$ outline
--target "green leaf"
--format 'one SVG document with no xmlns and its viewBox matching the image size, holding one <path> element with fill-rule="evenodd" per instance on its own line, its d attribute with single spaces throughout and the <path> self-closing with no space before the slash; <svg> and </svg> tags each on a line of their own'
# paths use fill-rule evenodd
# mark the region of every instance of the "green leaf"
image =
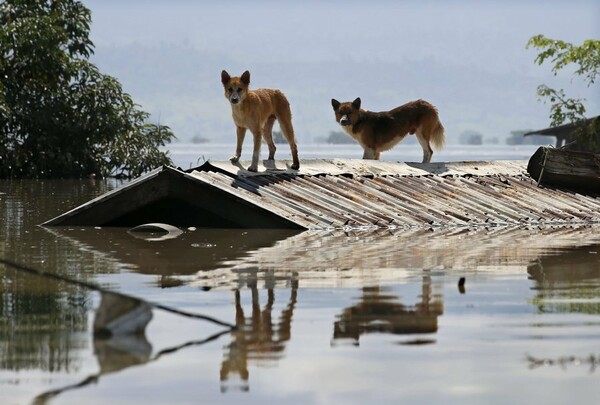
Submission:
<svg viewBox="0 0 600 405">
<path fill-rule="evenodd" d="M 534 47 L 540 51 L 533 62 L 541 65 L 549 61 L 552 65 L 552 71 L 555 76 L 567 66 L 575 65 L 576 69 L 574 75 L 582 77 L 589 87 L 593 85 L 600 71 L 600 40 L 585 40 L 581 46 L 576 46 L 561 40 L 548 39 L 542 35 L 536 35 L 529 39 L 526 48 Z M 538 98 L 544 102 L 550 101 L 550 114 L 551 126 L 558 126 L 567 121 L 575 122 L 585 119 L 586 110 L 584 104 L 585 100 L 568 98 L 562 89 L 556 90 L 541 84 L 537 89 Z"/>
</svg>

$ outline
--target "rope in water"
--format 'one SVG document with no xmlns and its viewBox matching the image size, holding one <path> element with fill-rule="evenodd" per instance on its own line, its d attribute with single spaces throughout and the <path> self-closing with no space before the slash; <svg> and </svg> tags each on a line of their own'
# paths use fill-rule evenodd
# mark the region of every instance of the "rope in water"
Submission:
<svg viewBox="0 0 600 405">
<path fill-rule="evenodd" d="M 82 287 L 105 294 L 112 294 L 120 297 L 137 300 L 145 303 L 154 308 L 189 318 L 204 320 L 210 322 L 233 329 L 237 327 L 230 323 L 206 315 L 193 313 L 181 310 L 135 297 L 124 293 L 108 290 L 97 285 L 82 281 L 73 279 L 54 273 L 48 272 L 23 265 L 19 263 L 6 259 L 0 258 L 0 263 L 20 271 L 39 276 L 64 282 Z"/>
</svg>

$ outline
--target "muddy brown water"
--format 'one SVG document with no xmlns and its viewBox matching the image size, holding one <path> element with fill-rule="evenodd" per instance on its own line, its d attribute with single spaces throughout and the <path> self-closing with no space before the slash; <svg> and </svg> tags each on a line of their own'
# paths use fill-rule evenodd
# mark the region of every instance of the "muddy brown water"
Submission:
<svg viewBox="0 0 600 405">
<path fill-rule="evenodd" d="M 134 235 L 121 228 L 43 228 L 37 225 L 119 185 L 110 181 L 0 181 L 0 257 L 39 269 L 187 311 L 209 315 L 237 325 L 235 330 L 157 310 L 142 334 L 105 340 L 93 336 L 92 329 L 102 296 L 86 288 L 31 275 L 0 265 L 0 404 L 168 404 L 211 403 L 353 404 L 378 403 L 476 404 L 597 402 L 600 355 L 600 227 L 575 227 L 349 231 L 308 232 L 187 229 L 176 238 L 167 239 L 157 235 Z"/>
</svg>

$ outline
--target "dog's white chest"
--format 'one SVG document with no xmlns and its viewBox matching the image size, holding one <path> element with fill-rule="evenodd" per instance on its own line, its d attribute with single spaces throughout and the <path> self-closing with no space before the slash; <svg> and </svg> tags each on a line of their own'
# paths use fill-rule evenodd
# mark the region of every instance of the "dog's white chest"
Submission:
<svg viewBox="0 0 600 405">
<path fill-rule="evenodd" d="M 353 132 L 352 128 L 354 128 L 350 125 L 346 125 L 348 126 L 342 126 L 342 129 L 351 137 L 356 140 L 359 140 L 359 134 Z"/>
<path fill-rule="evenodd" d="M 342 129 L 350 136 L 354 138 L 354 135 L 352 131 L 352 126 L 348 125 L 344 126 L 342 126 Z"/>
<path fill-rule="evenodd" d="M 237 126 L 243 127 L 247 127 L 247 121 L 244 113 L 241 109 L 241 108 L 234 106 L 232 106 L 232 115 L 234 122 Z"/>
</svg>

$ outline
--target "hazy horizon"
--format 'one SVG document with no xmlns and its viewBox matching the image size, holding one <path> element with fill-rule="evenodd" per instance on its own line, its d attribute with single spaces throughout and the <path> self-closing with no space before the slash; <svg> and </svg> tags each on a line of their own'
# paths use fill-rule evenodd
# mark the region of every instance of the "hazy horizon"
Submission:
<svg viewBox="0 0 600 405">
<path fill-rule="evenodd" d="M 437 106 L 450 143 L 456 142 L 461 131 L 472 130 L 482 133 L 485 139 L 498 138 L 502 142 L 513 130 L 546 128 L 549 124 L 549 106 L 537 101 L 536 87 L 543 83 L 556 88 L 564 88 L 568 96 L 587 98 L 588 115 L 600 114 L 600 96 L 566 71 L 554 78 L 549 65 L 535 66 L 536 49 L 525 49 L 528 38 L 537 34 L 578 44 L 586 39 L 599 38 L 600 3 L 592 1 L 557 2 L 483 2 L 461 1 L 449 3 L 440 1 L 410 2 L 375 1 L 367 3 L 351 1 L 284 3 L 271 1 L 253 2 L 131 1 L 83 1 L 92 11 L 92 40 L 96 46 L 92 60 L 103 72 L 116 77 L 142 108 L 152 114 L 152 119 L 170 126 L 182 142 L 198 135 L 216 141 L 233 141 L 235 135 L 230 108 L 222 93 L 220 73 L 223 68 L 236 75 L 247 69 L 252 73 L 252 87 L 279 87 L 290 99 L 299 144 L 328 136 L 329 131 L 337 131 L 329 99 L 350 100 L 360 95 L 365 109 L 377 111 L 390 109 L 412 99 L 423 98 Z"/>
</svg>

